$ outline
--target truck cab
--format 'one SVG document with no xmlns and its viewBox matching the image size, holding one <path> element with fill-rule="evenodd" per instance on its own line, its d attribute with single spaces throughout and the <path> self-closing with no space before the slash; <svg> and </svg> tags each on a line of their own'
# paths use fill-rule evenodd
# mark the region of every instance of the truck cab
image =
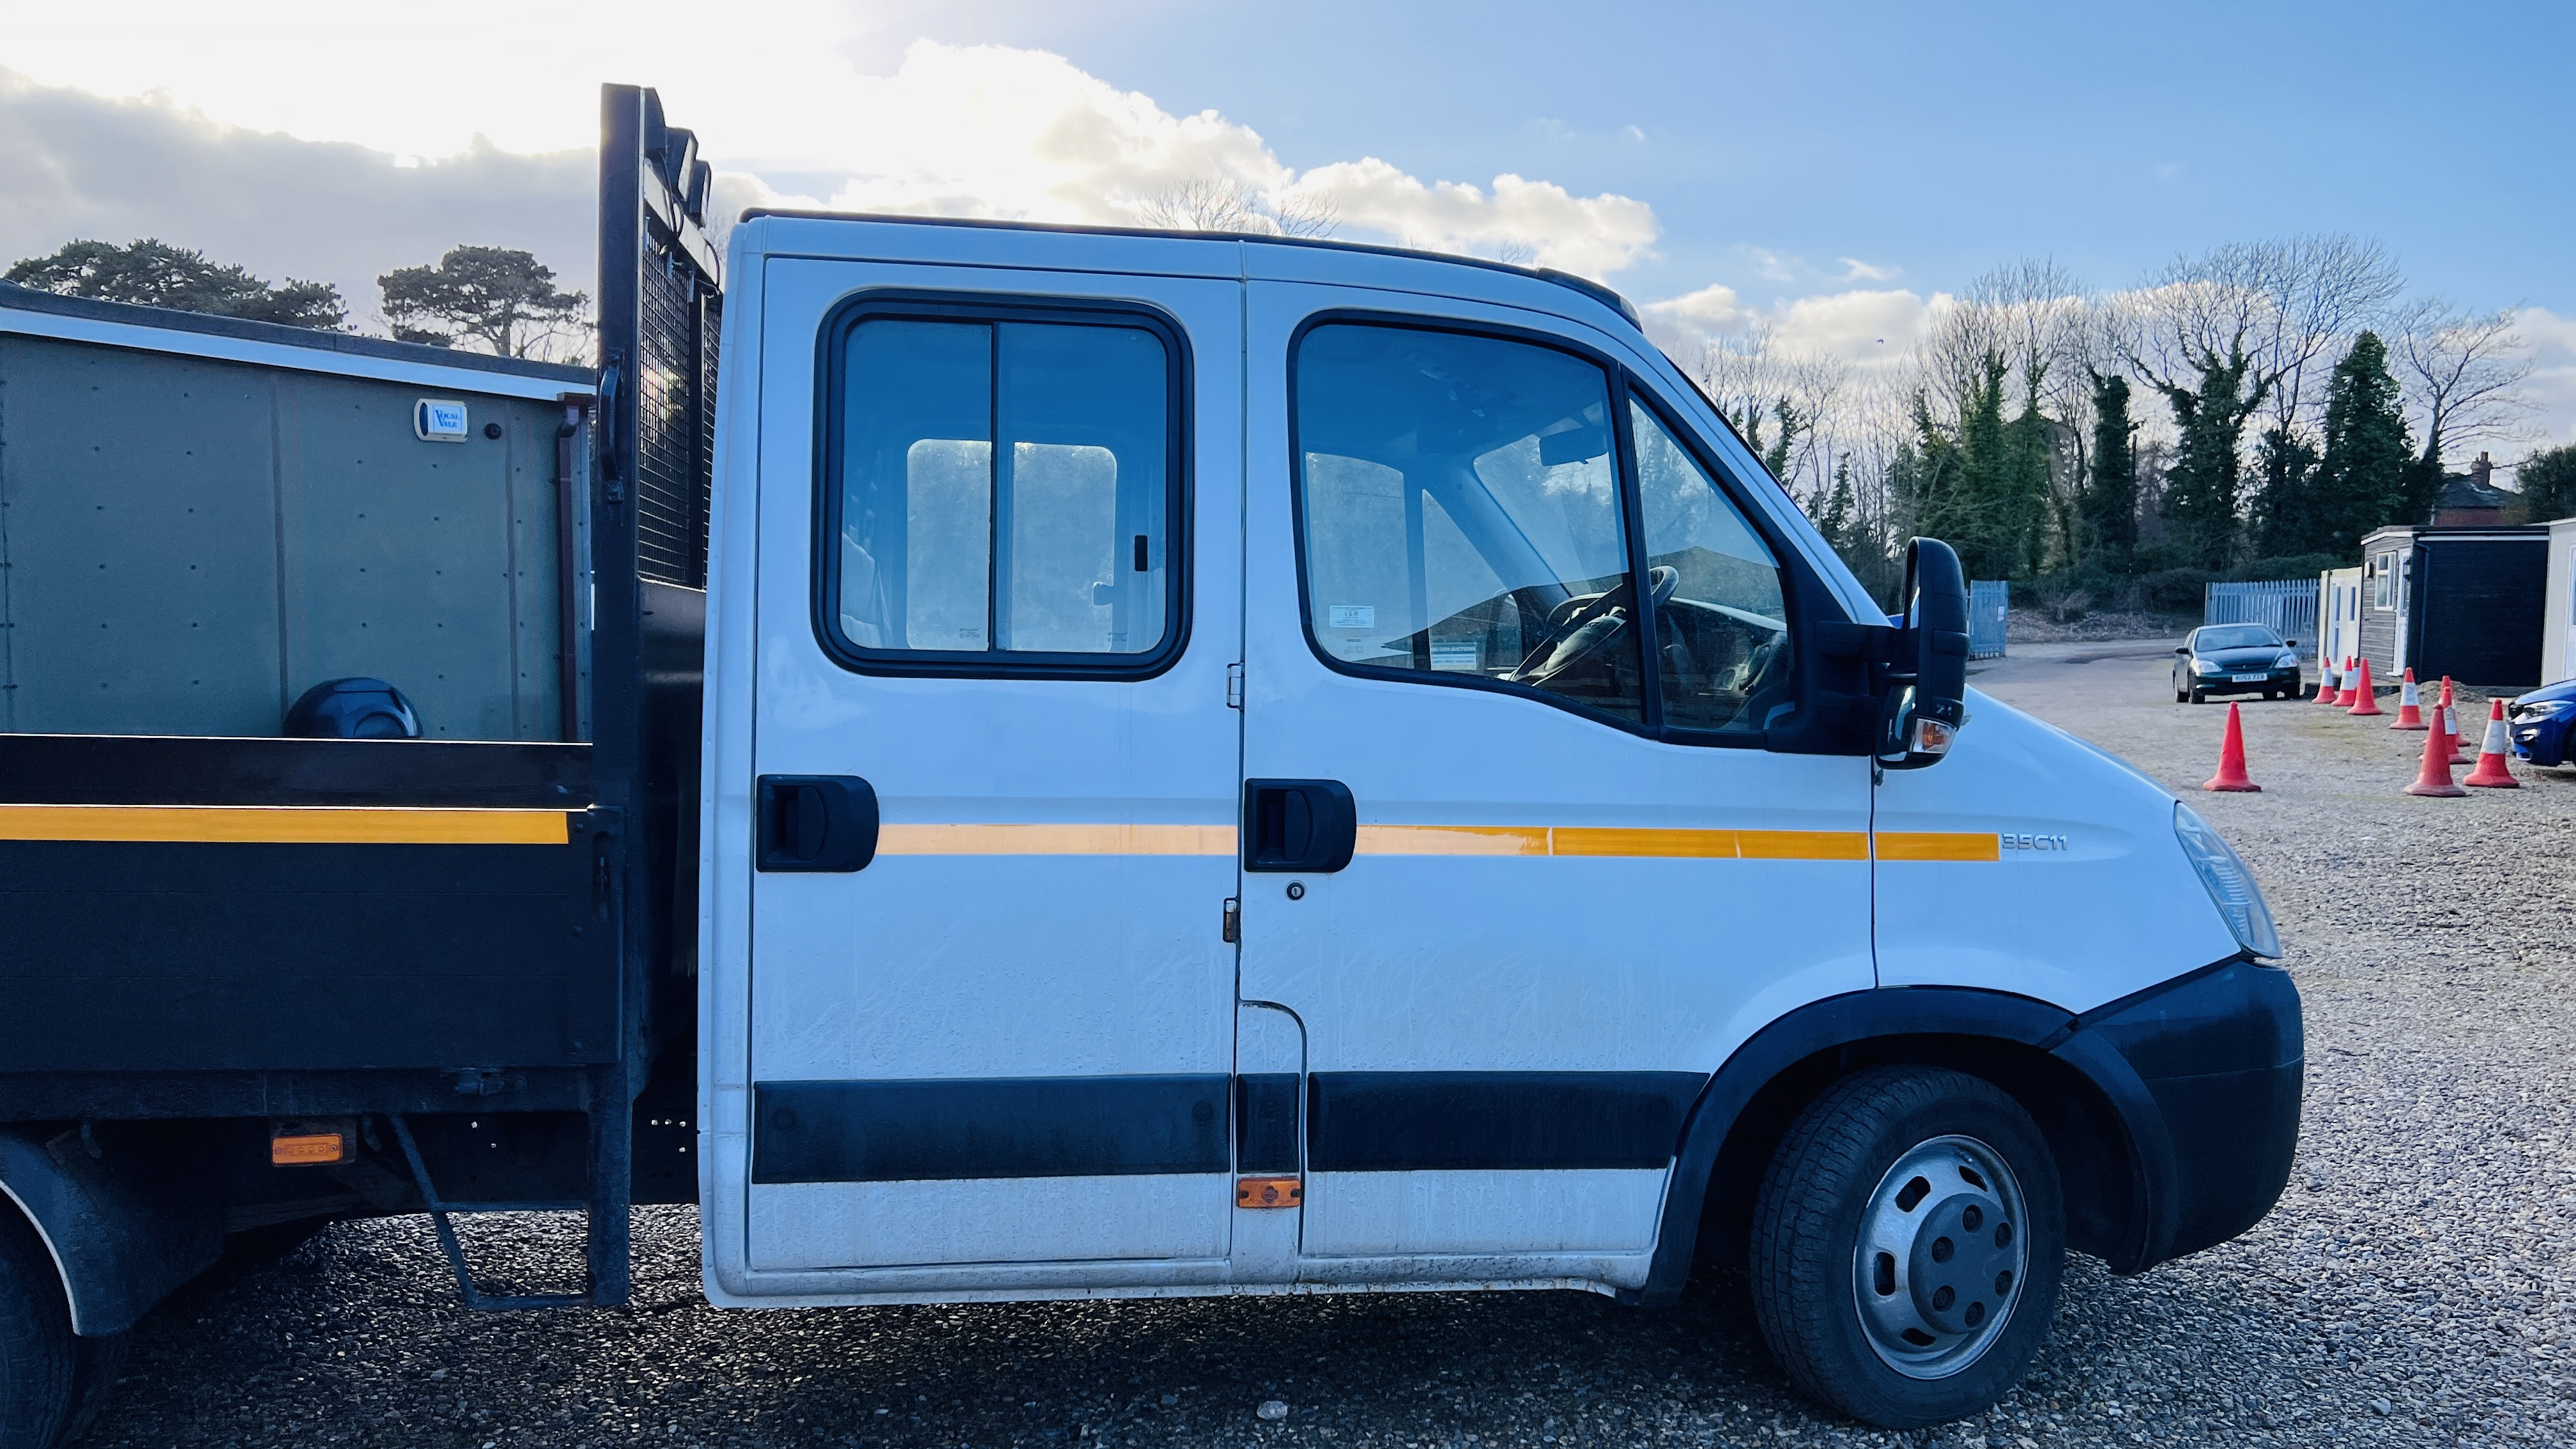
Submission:
<svg viewBox="0 0 2576 1449">
<path fill-rule="evenodd" d="M 2068 1249 L 2130 1273 L 2241 1233 L 2277 1199 L 2297 1136 L 2302 1055 L 2297 999 L 2258 888 L 2225 842 L 2156 784 L 2091 746 L 1964 687 L 1964 586 L 1947 548 L 1921 540 L 1895 626 L 1615 293 L 1575 278 L 1454 258 L 1272 238 L 755 212 L 730 237 L 708 551 L 696 876 L 700 1177 L 706 1293 L 730 1307 L 1407 1289 L 1568 1288 L 1667 1303 L 1702 1261 L 1745 1265 L 1766 1339 L 1806 1390 L 1872 1423 L 1919 1426 L 1978 1410 L 2008 1391 L 2044 1339 Z"/>
</svg>

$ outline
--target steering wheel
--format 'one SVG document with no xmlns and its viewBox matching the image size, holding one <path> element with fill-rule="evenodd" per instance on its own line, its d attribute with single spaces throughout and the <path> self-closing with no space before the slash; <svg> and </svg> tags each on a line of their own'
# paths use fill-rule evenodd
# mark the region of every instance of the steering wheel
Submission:
<svg viewBox="0 0 2576 1449">
<path fill-rule="evenodd" d="M 1563 619 L 1552 619 L 1549 632 L 1504 679 L 1543 686 L 1601 651 L 1626 627 L 1633 582 L 1625 583 L 1593 596 L 1573 598 L 1558 607 Z M 1649 597 L 1658 607 L 1670 599 L 1678 586 L 1678 571 L 1667 565 L 1649 569 Z"/>
</svg>

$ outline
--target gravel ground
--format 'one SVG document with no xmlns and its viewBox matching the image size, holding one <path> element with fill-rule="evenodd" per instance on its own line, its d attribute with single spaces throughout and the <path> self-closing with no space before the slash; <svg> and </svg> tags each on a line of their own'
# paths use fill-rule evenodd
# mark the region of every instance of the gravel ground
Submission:
<svg viewBox="0 0 2576 1449">
<path fill-rule="evenodd" d="M 141 1328 L 123 1385 L 86 1445 L 877 1445 L 1344 1445 L 1410 1449 L 1647 1443 L 1932 1445 L 2565 1443 L 2576 1437 L 2568 1396 L 2576 1320 L 2571 973 L 2576 775 L 2524 770 L 2527 789 L 2443 801 L 2404 797 L 2423 739 L 2298 703 L 2254 704 L 2243 712 L 2258 795 L 2202 795 L 2226 711 L 2169 703 L 2166 639 L 2146 644 L 2037 645 L 1981 673 L 1980 686 L 2123 754 L 2181 793 L 2233 839 L 2267 885 L 2307 1006 L 2310 1073 L 2305 1139 L 2289 1192 L 2271 1218 L 2238 1241 L 2129 1280 L 2074 1259 L 2053 1340 L 2018 1393 L 1987 1417 L 1913 1436 L 1859 1429 L 1793 1396 L 1761 1350 L 1740 1279 L 1697 1283 L 1679 1309 L 1643 1313 L 1580 1294 L 1434 1295 L 719 1313 L 698 1299 L 694 1212 L 652 1209 L 639 1222 L 638 1294 L 629 1310 L 484 1316 L 457 1306 L 423 1221 L 341 1224 L 275 1265 L 226 1267 L 181 1294 Z M 574 1226 L 561 1218 L 472 1223 L 488 1279 L 532 1288 L 579 1259 Z"/>
</svg>

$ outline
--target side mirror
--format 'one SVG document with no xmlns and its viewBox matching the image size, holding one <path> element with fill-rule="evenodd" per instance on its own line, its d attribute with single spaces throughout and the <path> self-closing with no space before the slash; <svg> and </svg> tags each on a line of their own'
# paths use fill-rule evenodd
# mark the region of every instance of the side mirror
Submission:
<svg viewBox="0 0 2576 1449">
<path fill-rule="evenodd" d="M 1938 539 L 1916 538 L 1909 543 L 1902 596 L 1906 604 L 1883 705 L 1876 758 L 1883 768 L 1922 768 L 1946 756 L 1965 720 L 1964 694 L 1968 651 L 1968 588 L 1958 556 Z"/>
<path fill-rule="evenodd" d="M 2296 648 L 2300 642 L 2294 638 L 2288 638 L 2283 641 L 2283 648 Z"/>
<path fill-rule="evenodd" d="M 2190 652 L 2188 646 L 2176 646 L 2173 652 L 2178 655 L 2186 655 Z"/>
</svg>

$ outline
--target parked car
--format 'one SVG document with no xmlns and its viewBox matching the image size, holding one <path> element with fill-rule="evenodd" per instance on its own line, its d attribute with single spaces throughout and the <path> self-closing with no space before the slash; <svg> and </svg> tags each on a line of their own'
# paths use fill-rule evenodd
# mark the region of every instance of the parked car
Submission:
<svg viewBox="0 0 2576 1449">
<path fill-rule="evenodd" d="M 2197 627 L 2176 648 L 2171 680 L 2177 702 L 2201 703 L 2211 695 L 2260 693 L 2265 699 L 2297 698 L 2302 684 L 2295 639 L 2285 640 L 2266 624 L 2228 624 Z"/>
<path fill-rule="evenodd" d="M 2576 678 L 2551 684 L 2520 696 L 2508 709 L 2508 730 L 2515 755 L 2537 766 L 2576 765 L 2576 749 L 2571 749 L 2571 730 L 2576 730 Z"/>
</svg>

